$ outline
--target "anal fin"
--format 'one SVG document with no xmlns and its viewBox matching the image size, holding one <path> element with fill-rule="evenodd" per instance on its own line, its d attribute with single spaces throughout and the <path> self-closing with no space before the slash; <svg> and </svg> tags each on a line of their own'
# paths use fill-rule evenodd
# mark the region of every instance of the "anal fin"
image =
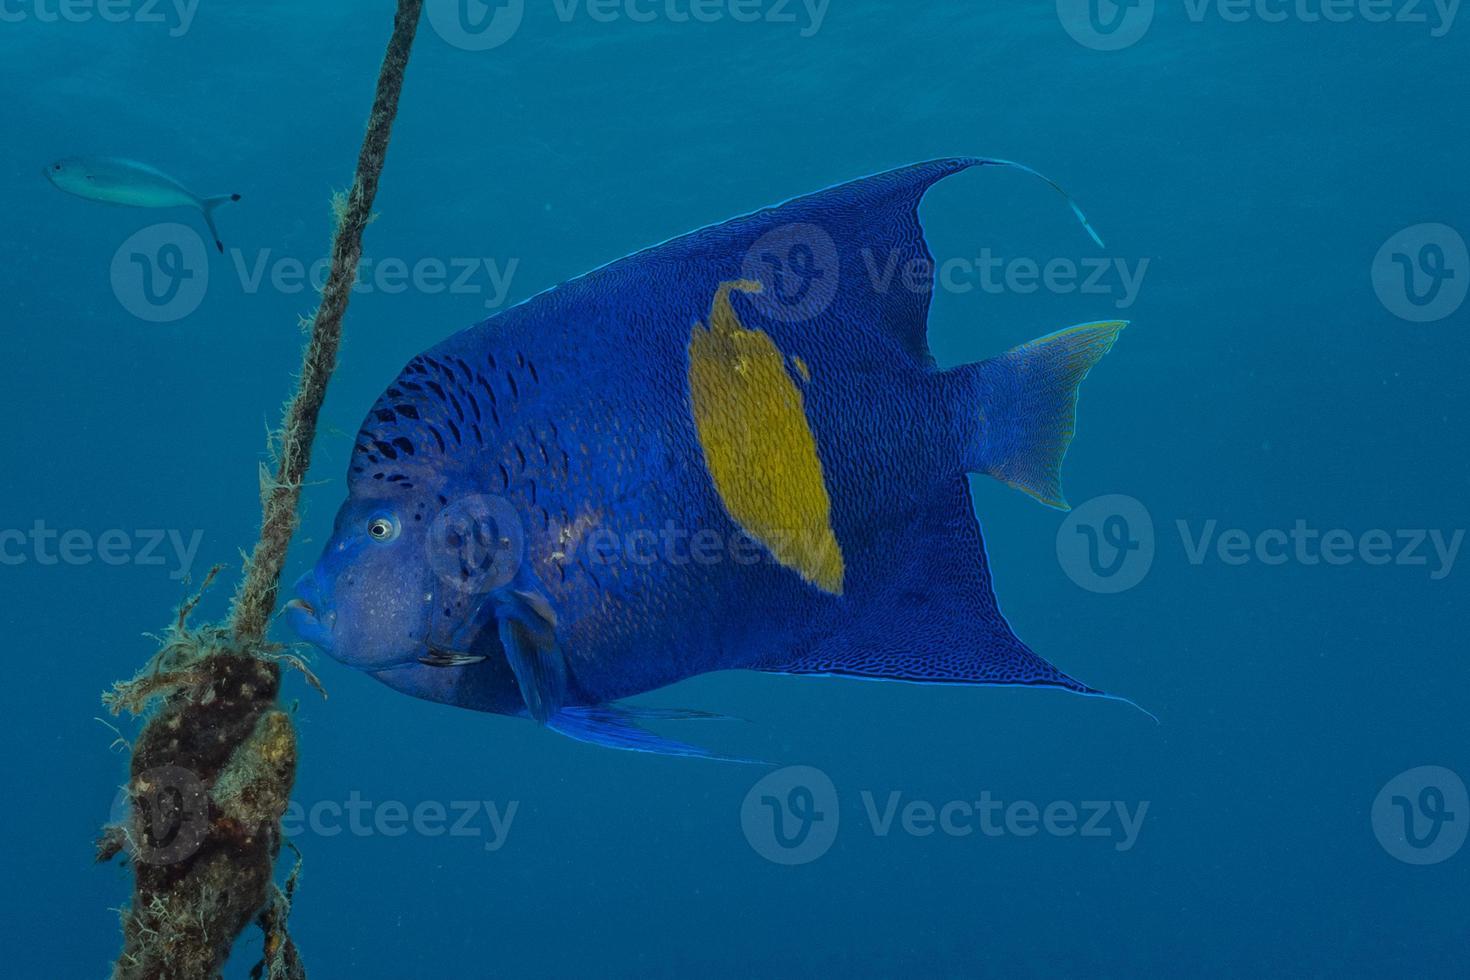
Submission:
<svg viewBox="0 0 1470 980">
<path fill-rule="evenodd" d="M 1109 697 L 1053 666 L 1018 639 L 998 607 L 978 523 L 974 515 L 967 478 L 956 475 L 929 506 L 883 545 L 883 578 L 859 585 L 862 599 L 840 629 L 813 648 L 755 665 L 755 669 L 778 673 L 858 677 L 918 683 L 1040 687 L 1061 689 L 1084 695 Z"/>
</svg>

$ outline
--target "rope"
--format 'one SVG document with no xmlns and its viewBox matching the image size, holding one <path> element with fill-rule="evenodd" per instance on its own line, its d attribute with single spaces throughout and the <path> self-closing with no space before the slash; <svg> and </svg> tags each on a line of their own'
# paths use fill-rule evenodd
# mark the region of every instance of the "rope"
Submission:
<svg viewBox="0 0 1470 980">
<path fill-rule="evenodd" d="M 298 389 L 288 405 L 276 445 L 277 471 L 263 495 L 263 519 L 260 538 L 249 562 L 246 577 L 236 597 L 232 618 L 233 633 L 244 643 L 261 640 L 273 613 L 289 542 L 299 522 L 297 504 L 308 467 L 319 415 L 340 346 L 341 328 L 361 256 L 363 231 L 372 218 L 372 209 L 423 0 L 400 0 L 394 30 L 381 70 L 369 125 L 359 156 L 356 174 L 334 241 L 330 272 L 303 359 Z"/>
<path fill-rule="evenodd" d="M 190 630 L 186 621 L 198 598 L 185 602 L 149 664 L 133 680 L 116 684 L 103 698 L 113 712 L 141 713 L 162 699 L 132 747 L 128 793 L 131 814 L 125 822 L 106 827 L 98 844 L 99 862 L 125 852 L 133 859 L 133 901 L 122 913 L 124 946 L 113 972 L 114 980 L 190 980 L 218 976 L 239 935 L 255 920 L 265 935 L 264 956 L 251 975 L 276 980 L 305 980 L 300 953 L 285 927 L 300 871 L 299 859 L 284 888 L 275 886 L 275 858 L 284 841 L 279 823 L 293 787 L 297 757 L 296 733 L 290 715 L 277 707 L 281 665 L 293 659 L 265 640 L 290 540 L 299 523 L 298 506 L 325 393 L 338 356 L 343 321 L 362 252 L 362 234 L 369 223 L 423 0 L 398 0 L 393 32 L 379 74 L 374 102 L 351 188 L 342 207 L 333 242 L 331 268 L 305 349 L 299 380 L 273 444 L 276 470 L 262 483 L 262 529 L 226 623 Z"/>
</svg>

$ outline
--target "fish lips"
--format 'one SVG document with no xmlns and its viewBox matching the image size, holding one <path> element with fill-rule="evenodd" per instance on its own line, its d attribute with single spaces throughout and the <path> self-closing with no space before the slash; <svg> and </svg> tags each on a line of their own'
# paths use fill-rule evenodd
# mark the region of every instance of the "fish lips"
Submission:
<svg viewBox="0 0 1470 980">
<path fill-rule="evenodd" d="M 295 585 L 293 598 L 285 604 L 285 613 L 288 624 L 300 639 L 330 653 L 332 649 L 332 626 L 335 619 L 335 613 L 326 608 L 313 571 L 302 576 Z"/>
</svg>

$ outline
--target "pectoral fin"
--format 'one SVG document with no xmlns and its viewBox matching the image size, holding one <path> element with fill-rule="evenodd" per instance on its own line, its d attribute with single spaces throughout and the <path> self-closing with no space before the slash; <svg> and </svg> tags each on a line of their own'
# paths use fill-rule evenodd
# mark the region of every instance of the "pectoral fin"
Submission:
<svg viewBox="0 0 1470 980">
<path fill-rule="evenodd" d="M 565 658 L 556 638 L 554 612 L 544 597 L 534 593 L 513 592 L 504 599 L 497 611 L 500 639 L 528 710 L 535 720 L 545 725 L 567 701 L 568 675 Z"/>
</svg>

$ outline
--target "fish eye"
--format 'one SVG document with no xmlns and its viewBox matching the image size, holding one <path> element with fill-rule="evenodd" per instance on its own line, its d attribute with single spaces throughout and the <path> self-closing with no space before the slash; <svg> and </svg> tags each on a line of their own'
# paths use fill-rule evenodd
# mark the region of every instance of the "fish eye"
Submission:
<svg viewBox="0 0 1470 980">
<path fill-rule="evenodd" d="M 54 170 L 58 171 L 62 170 L 62 164 L 58 163 L 54 165 Z"/>
<path fill-rule="evenodd" d="M 367 532 L 370 538 L 379 543 L 386 543 L 397 537 L 400 529 L 398 521 L 390 515 L 376 515 L 367 522 Z"/>
</svg>

